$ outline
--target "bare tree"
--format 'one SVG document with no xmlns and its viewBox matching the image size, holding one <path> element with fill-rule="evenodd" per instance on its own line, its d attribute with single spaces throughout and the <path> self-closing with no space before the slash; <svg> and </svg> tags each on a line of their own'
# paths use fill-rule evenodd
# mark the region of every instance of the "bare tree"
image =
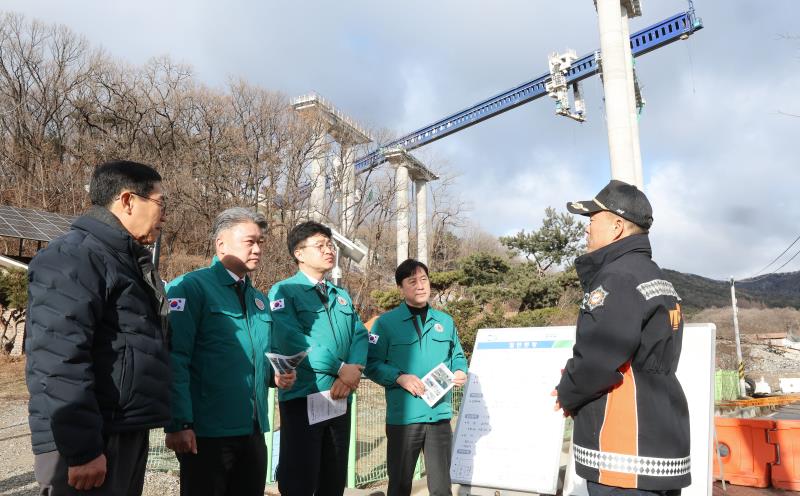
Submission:
<svg viewBox="0 0 800 496">
<path fill-rule="evenodd" d="M 162 247 L 162 272 L 167 279 L 205 263 L 213 251 L 209 233 L 214 216 L 222 209 L 236 205 L 260 210 L 270 219 L 270 232 L 266 243 L 269 259 L 253 277 L 263 289 L 296 269 L 285 247 L 286 231 L 309 216 L 309 184 L 319 178 L 311 177 L 309 161 L 316 157 L 324 163 L 323 179 L 327 184 L 322 214 L 338 229 L 344 212 L 352 222 L 348 234 L 364 242 L 371 255 L 358 266 L 346 261 L 347 282 L 358 305 L 370 307 L 369 291 L 389 284 L 395 267 L 396 193 L 393 169 L 383 166 L 356 176 L 354 192 L 351 174 L 343 166 L 393 138 L 392 133 L 384 129 L 371 130 L 375 142 L 342 147 L 328 136 L 328 122 L 294 112 L 286 96 L 255 86 L 242 79 L 231 79 L 225 89 L 209 88 L 196 81 L 192 68 L 165 57 L 155 57 L 142 66 L 127 65 L 88 45 L 87 41 L 64 27 L 47 25 L 12 14 L 0 15 L 0 202 L 76 215 L 88 206 L 85 189 L 95 165 L 111 159 L 131 159 L 154 165 L 163 175 L 169 205 Z M 452 196 L 453 176 L 446 175 L 431 187 L 433 245 L 444 246 L 441 240 L 463 223 L 464 204 Z M 441 251 L 446 262 L 457 256 L 458 246 Z M 354 198 L 353 205 L 343 205 L 339 200 L 344 193 Z M 0 239 L 0 247 L 10 245 L 8 240 Z"/>
</svg>

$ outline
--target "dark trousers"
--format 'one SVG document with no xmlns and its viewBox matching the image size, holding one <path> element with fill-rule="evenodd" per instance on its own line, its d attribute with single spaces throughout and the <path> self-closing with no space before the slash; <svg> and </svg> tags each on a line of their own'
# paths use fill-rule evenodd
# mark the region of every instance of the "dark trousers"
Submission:
<svg viewBox="0 0 800 496">
<path fill-rule="evenodd" d="M 308 424 L 307 404 L 306 397 L 279 402 L 281 420 L 280 433 L 280 453 L 277 471 L 278 487 L 282 496 L 342 496 L 346 484 L 350 429 L 350 404 L 345 415 L 312 425 Z"/>
<path fill-rule="evenodd" d="M 623 488 L 608 486 L 594 482 L 587 481 L 587 489 L 590 496 L 680 496 L 681 492 L 681 489 L 674 490 L 654 491 L 632 488 Z"/>
<path fill-rule="evenodd" d="M 177 455 L 180 463 L 180 496 L 263 496 L 266 483 L 266 445 L 260 429 L 255 425 L 253 434 L 244 436 L 215 437 L 197 437 L 197 454 L 186 453 Z"/>
<path fill-rule="evenodd" d="M 69 495 L 104 496 L 141 496 L 143 489 L 149 441 L 149 430 L 113 434 L 106 436 L 104 453 L 107 460 L 107 471 L 104 483 L 101 487 L 80 492 L 67 484 L 68 466 L 66 460 L 56 451 L 35 455 L 34 464 L 35 477 L 40 487 L 40 496 L 65 496 Z"/>
<path fill-rule="evenodd" d="M 450 463 L 451 459 L 452 432 L 449 419 L 433 423 L 419 423 L 404 425 L 386 425 L 387 445 L 387 467 L 389 480 L 387 496 L 406 496 L 410 495 L 415 466 L 421 449 L 424 455 L 429 496 L 451 496 Z"/>
</svg>

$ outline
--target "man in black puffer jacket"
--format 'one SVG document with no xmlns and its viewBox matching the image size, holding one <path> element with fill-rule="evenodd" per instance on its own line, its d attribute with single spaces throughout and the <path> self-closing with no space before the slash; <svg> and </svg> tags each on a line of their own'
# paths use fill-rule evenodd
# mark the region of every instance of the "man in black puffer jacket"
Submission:
<svg viewBox="0 0 800 496">
<path fill-rule="evenodd" d="M 68 233 L 53 241 L 33 258 L 29 268 L 29 299 L 26 346 L 27 362 L 26 378 L 30 394 L 29 417 L 35 461 L 34 471 L 43 495 L 80 494 L 91 489 L 90 494 L 141 495 L 148 448 L 148 429 L 165 426 L 170 418 L 168 336 L 166 322 L 168 306 L 160 277 L 151 262 L 152 253 L 144 246 L 155 242 L 165 218 L 165 200 L 159 174 L 147 165 L 118 160 L 98 166 L 91 177 L 90 196 L 93 207 L 74 222 Z"/>
</svg>

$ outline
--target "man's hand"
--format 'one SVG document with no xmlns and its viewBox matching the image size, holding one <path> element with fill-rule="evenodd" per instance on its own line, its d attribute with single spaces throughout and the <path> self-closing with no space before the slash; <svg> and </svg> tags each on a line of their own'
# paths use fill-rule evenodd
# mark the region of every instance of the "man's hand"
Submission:
<svg viewBox="0 0 800 496">
<path fill-rule="evenodd" d="M 281 389 L 291 389 L 296 381 L 296 372 L 297 371 L 293 370 L 289 373 L 281 374 L 275 373 L 275 378 L 274 376 L 276 386 Z"/>
<path fill-rule="evenodd" d="M 467 379 L 467 375 L 464 371 L 460 370 L 458 370 L 454 372 L 453 382 L 454 385 L 460 387 L 464 385 L 466 383 Z"/>
<path fill-rule="evenodd" d="M 107 460 L 104 454 L 99 455 L 99 456 L 83 465 L 70 466 L 68 469 L 68 484 L 78 490 L 87 490 L 99 487 L 104 483 L 107 471 Z"/>
<path fill-rule="evenodd" d="M 555 389 L 549 394 L 552 396 L 556 398 L 555 403 L 553 410 L 557 411 L 561 410 L 563 414 L 564 417 L 568 417 L 572 415 L 571 414 L 565 410 L 563 410 L 558 399 L 558 393 L 557 389 Z"/>
<path fill-rule="evenodd" d="M 401 374 L 396 380 L 397 384 L 414 396 L 420 397 L 425 391 L 425 386 L 422 382 L 416 375 L 410 374 Z"/>
<path fill-rule="evenodd" d="M 351 393 L 352 389 L 339 378 L 337 378 L 334 382 L 330 390 L 330 394 L 332 399 L 340 399 L 345 398 Z"/>
<path fill-rule="evenodd" d="M 177 454 L 188 453 L 197 454 L 197 446 L 195 434 L 192 429 L 187 429 L 180 431 L 166 434 L 165 439 L 165 443 L 166 447 L 172 450 Z"/>
<path fill-rule="evenodd" d="M 345 364 L 339 369 L 338 378 L 353 390 L 357 388 L 361 378 L 362 371 L 364 367 L 357 364 Z"/>
</svg>

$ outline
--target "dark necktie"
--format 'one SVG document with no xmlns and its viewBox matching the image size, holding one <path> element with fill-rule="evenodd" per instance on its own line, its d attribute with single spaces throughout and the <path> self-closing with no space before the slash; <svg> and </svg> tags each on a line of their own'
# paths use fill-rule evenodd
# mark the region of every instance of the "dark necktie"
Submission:
<svg viewBox="0 0 800 496">
<path fill-rule="evenodd" d="M 245 299 L 245 281 L 241 279 L 235 282 L 235 288 L 243 313 L 247 314 Z"/>
<path fill-rule="evenodd" d="M 328 303 L 328 298 L 326 282 L 323 280 L 316 284 L 316 290 L 322 302 L 327 309 Z"/>
</svg>

